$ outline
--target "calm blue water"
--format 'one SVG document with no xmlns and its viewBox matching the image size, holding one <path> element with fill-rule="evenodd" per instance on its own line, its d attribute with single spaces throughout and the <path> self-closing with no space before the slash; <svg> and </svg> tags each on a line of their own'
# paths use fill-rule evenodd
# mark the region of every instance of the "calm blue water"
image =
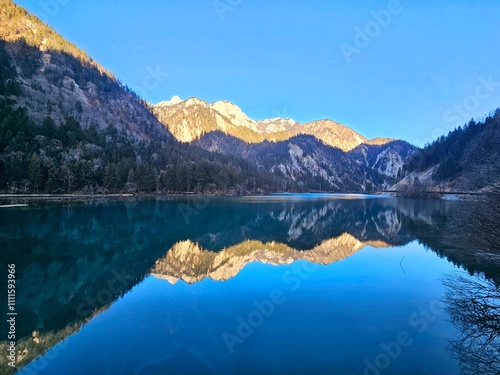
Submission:
<svg viewBox="0 0 500 375">
<path fill-rule="evenodd" d="M 21 374 L 459 374 L 460 363 L 449 349 L 450 343 L 460 335 L 460 327 L 451 323 L 443 278 L 463 271 L 434 252 L 429 229 L 444 225 L 451 202 L 402 200 L 370 197 L 280 197 L 274 196 L 257 203 L 254 198 L 199 201 L 155 201 L 119 202 L 9 210 L 10 221 L 2 220 L 3 243 L 10 262 L 17 262 L 20 313 L 25 317 L 18 346 L 45 355 L 29 359 Z M 22 221 L 22 228 L 14 229 Z"/>
</svg>

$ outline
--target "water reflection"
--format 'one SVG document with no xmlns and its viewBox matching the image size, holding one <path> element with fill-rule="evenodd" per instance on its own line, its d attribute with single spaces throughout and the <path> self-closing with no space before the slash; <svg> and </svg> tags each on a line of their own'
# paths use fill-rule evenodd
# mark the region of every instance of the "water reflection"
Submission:
<svg viewBox="0 0 500 375">
<path fill-rule="evenodd" d="M 392 246 L 380 240 L 368 241 L 360 241 L 351 235 L 345 233 L 338 237 L 326 240 L 309 250 L 305 251 L 299 251 L 290 247 L 286 244 L 274 242 L 264 243 L 253 240 L 248 240 L 221 250 L 217 252 L 205 250 L 196 243 L 189 240 L 178 242 L 168 251 L 164 257 L 156 261 L 151 273 L 157 277 L 167 279 L 172 285 L 180 279 L 189 283 L 198 282 L 208 277 L 214 280 L 222 281 L 227 280 L 237 275 L 248 263 L 255 262 L 277 265 L 282 264 L 289 264 L 298 260 L 304 260 L 317 264 L 329 264 L 346 258 L 367 246 L 380 248 Z"/>
<path fill-rule="evenodd" d="M 500 288 L 492 281 L 480 277 L 472 278 L 468 275 L 458 274 L 453 274 L 446 277 L 444 281 L 447 290 L 445 301 L 453 323 L 460 329 L 460 337 L 450 343 L 450 347 L 460 362 L 462 373 L 467 375 L 482 374 L 492 375 L 500 373 Z"/>
<path fill-rule="evenodd" d="M 356 199 L 300 200 L 279 199 L 257 204 L 248 200 L 168 201 L 144 201 L 114 202 L 28 209 L 2 210 L 0 226 L 0 242 L 3 253 L 0 265 L 4 270 L 7 261 L 16 264 L 17 274 L 18 341 L 19 363 L 23 365 L 76 331 L 143 280 L 151 272 L 173 283 L 180 279 L 192 284 L 207 277 L 217 280 L 229 280 L 253 261 L 285 265 L 299 259 L 321 264 L 329 264 L 348 257 L 367 246 L 380 248 L 404 245 L 416 240 L 472 272 L 484 272 L 494 279 L 498 274 L 498 266 L 489 262 L 460 255 L 452 251 L 453 246 L 446 243 L 442 233 L 447 231 L 449 207 L 460 204 L 438 200 Z M 0 336 L 6 337 L 6 323 L 2 322 Z M 5 341 L 0 348 L 5 350 Z"/>
</svg>

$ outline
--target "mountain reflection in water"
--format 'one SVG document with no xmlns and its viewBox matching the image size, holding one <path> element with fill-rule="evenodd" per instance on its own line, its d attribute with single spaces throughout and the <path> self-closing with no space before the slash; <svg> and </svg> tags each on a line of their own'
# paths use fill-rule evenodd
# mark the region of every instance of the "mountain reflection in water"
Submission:
<svg viewBox="0 0 500 375">
<path fill-rule="evenodd" d="M 9 210 L 2 211 L 10 220 L 1 220 L 0 239 L 5 260 L 16 264 L 17 274 L 18 341 L 19 365 L 25 365 L 73 333 L 124 295 L 151 273 L 172 283 L 182 280 L 191 284 L 207 278 L 222 281 L 234 277 L 250 263 L 288 264 L 300 260 L 321 264 L 329 264 L 345 259 L 366 247 L 385 248 L 402 246 L 416 240 L 442 256 L 472 272 L 483 272 L 492 279 L 498 281 L 498 266 L 465 257 L 450 250 L 442 234 L 446 231 L 449 209 L 461 203 L 436 200 L 418 200 L 383 198 L 366 199 L 354 196 L 348 199 L 332 196 L 325 199 L 290 199 L 273 197 L 267 200 L 251 199 L 199 199 L 112 202 Z M 7 326 L 3 322 L 0 334 L 5 338 Z"/>
</svg>

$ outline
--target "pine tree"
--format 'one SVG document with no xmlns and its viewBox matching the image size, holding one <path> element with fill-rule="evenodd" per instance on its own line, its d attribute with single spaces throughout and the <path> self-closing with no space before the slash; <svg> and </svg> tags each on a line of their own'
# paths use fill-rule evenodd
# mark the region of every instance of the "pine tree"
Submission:
<svg viewBox="0 0 500 375">
<path fill-rule="evenodd" d="M 106 166 L 104 174 L 104 178 L 103 182 L 105 187 L 110 191 L 115 193 L 118 189 L 118 178 L 116 170 L 116 165 L 112 163 L 111 163 Z"/>
<path fill-rule="evenodd" d="M 56 163 L 55 163 L 53 159 L 49 159 L 48 170 L 48 177 L 46 186 L 48 194 L 55 194 L 59 192 L 60 190 L 61 185 L 60 180 L 60 170 Z"/>
<path fill-rule="evenodd" d="M 39 156 L 35 154 L 33 154 L 30 161 L 30 183 L 32 187 L 34 192 L 38 194 L 40 189 L 42 189 L 43 185 L 43 165 L 41 160 Z"/>
</svg>

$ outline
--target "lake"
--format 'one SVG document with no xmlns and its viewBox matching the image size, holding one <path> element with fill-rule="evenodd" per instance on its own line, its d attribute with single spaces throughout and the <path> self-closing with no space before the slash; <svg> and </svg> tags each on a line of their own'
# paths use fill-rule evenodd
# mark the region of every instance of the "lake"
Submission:
<svg viewBox="0 0 500 375">
<path fill-rule="evenodd" d="M 448 223 L 450 210 L 460 208 L 461 202 L 403 199 L 375 196 L 306 194 L 259 197 L 97 201 L 26 208 L 18 207 L 0 209 L 1 272 L 6 272 L 9 264 L 16 265 L 16 335 L 19 374 L 410 374 L 456 374 L 471 367 L 469 354 L 458 343 L 468 333 L 455 314 L 467 308 L 463 285 L 485 285 L 491 287 L 500 270 L 493 264 L 463 257 L 444 244 L 440 234 Z M 2 356 L 0 363 L 4 374 L 15 373 L 6 360 L 8 326 L 2 318 L 1 334 Z M 6 277 L 1 284 L 6 297 Z"/>
</svg>

